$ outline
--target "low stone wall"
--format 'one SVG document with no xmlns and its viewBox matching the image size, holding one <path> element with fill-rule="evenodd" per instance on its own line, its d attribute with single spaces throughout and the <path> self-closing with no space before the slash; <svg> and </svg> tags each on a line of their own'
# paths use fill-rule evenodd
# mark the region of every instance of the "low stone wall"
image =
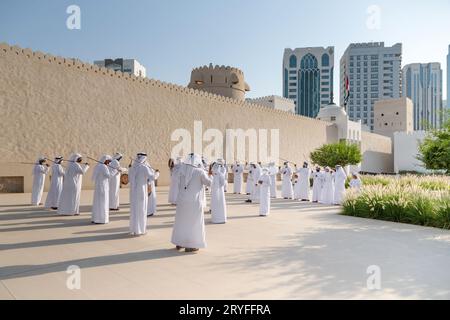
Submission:
<svg viewBox="0 0 450 320">
<path fill-rule="evenodd" d="M 361 151 L 363 155 L 363 159 L 361 167 L 361 171 L 365 172 L 376 173 L 393 173 L 393 157 L 392 153 L 393 147 L 391 138 L 377 134 L 362 131 Z"/>
</svg>

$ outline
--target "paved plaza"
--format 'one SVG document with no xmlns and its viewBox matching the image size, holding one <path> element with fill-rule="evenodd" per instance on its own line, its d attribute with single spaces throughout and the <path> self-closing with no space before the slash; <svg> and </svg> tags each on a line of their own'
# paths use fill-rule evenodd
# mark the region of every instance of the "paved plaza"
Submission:
<svg viewBox="0 0 450 320">
<path fill-rule="evenodd" d="M 198 253 L 177 252 L 170 241 L 175 208 L 167 203 L 167 187 L 158 187 L 158 211 L 156 216 L 149 218 L 148 235 L 141 237 L 128 236 L 129 210 L 127 189 L 121 190 L 121 199 L 125 204 L 120 212 L 112 214 L 108 225 L 94 225 L 89 222 L 93 191 L 83 191 L 81 197 L 81 215 L 76 217 L 63 217 L 42 208 L 30 207 L 30 194 L 0 194 L 0 299 L 380 299 L 384 298 L 415 299 L 450 299 L 450 231 L 338 215 L 340 208 L 280 199 L 272 201 L 272 211 L 270 217 L 258 217 L 258 205 L 244 203 L 246 196 L 227 194 L 229 223 L 222 225 L 210 225 L 210 216 L 206 214 L 206 232 L 208 247 Z M 81 288 L 73 290 L 67 288 L 67 268 L 74 265 L 81 269 Z M 369 290 L 367 286 L 368 266 L 380 267 L 381 290 Z"/>
</svg>

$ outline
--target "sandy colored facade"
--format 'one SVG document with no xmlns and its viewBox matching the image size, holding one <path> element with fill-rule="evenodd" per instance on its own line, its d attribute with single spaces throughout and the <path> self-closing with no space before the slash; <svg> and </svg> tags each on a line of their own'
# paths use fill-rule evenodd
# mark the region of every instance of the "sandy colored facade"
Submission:
<svg viewBox="0 0 450 320">
<path fill-rule="evenodd" d="M 414 131 L 413 114 L 413 102 L 408 97 L 403 97 L 401 98 L 380 100 L 375 102 L 374 107 L 374 117 L 375 121 L 374 126 L 374 133 L 387 136 L 393 138 L 395 132 L 404 132 L 408 133 Z"/>
<path fill-rule="evenodd" d="M 166 185 L 169 180 L 167 161 L 176 142 L 171 140 L 171 134 L 177 129 L 183 128 L 193 132 L 194 121 L 202 121 L 203 129 L 215 128 L 223 132 L 227 129 L 279 129 L 280 141 L 279 152 L 281 157 L 300 162 L 305 155 L 324 144 L 337 141 L 337 127 L 330 123 L 296 115 L 201 91 L 110 70 L 75 60 L 50 55 L 0 43 L 0 101 L 2 132 L 0 139 L 0 177 L 24 177 L 24 192 L 30 192 L 32 180 L 30 165 L 7 164 L 8 162 L 33 161 L 40 155 L 52 157 L 59 153 L 67 158 L 74 151 L 97 158 L 102 154 L 119 151 L 126 155 L 122 165 L 128 166 L 129 157 L 140 151 L 147 151 L 152 166 L 161 170 L 160 185 Z M 385 153 L 384 137 L 378 137 L 362 144 L 363 150 Z M 384 163 L 374 164 L 386 173 L 393 166 L 390 154 L 384 154 L 391 162 L 390 167 L 383 168 Z M 91 188 L 90 170 L 83 183 L 83 188 Z"/>
<path fill-rule="evenodd" d="M 228 66 L 214 66 L 211 64 L 208 66 L 203 66 L 192 70 L 191 77 L 188 88 L 205 91 L 211 93 L 235 99 L 241 101 L 245 99 L 245 93 L 251 89 L 245 81 L 243 72 L 239 69 Z"/>
</svg>

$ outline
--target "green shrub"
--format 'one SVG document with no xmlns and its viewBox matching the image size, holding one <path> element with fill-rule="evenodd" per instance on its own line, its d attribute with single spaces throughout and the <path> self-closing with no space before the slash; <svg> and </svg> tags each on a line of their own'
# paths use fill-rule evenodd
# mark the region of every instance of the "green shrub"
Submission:
<svg viewBox="0 0 450 320">
<path fill-rule="evenodd" d="M 393 177 L 389 178 L 385 177 L 370 177 L 359 193 L 352 190 L 348 190 L 343 206 L 343 214 L 346 215 L 412 224 L 450 229 L 450 185 L 448 177 L 426 177 L 409 176 L 398 179 Z"/>
</svg>

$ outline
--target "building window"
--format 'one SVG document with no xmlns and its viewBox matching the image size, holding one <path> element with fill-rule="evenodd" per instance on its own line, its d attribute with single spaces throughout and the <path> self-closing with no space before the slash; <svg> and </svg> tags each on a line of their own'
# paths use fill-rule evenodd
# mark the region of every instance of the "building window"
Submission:
<svg viewBox="0 0 450 320">
<path fill-rule="evenodd" d="M 299 104 L 299 108 L 298 113 L 302 115 L 314 118 L 316 117 L 320 109 L 320 71 L 318 67 L 318 60 L 311 54 L 309 53 L 303 57 L 300 63 L 300 68 L 298 77 L 299 81 L 298 84 Z"/>
<path fill-rule="evenodd" d="M 322 66 L 324 66 L 328 67 L 329 65 L 329 55 L 326 53 L 325 52 L 322 56 Z"/>
<path fill-rule="evenodd" d="M 296 68 L 297 66 L 297 59 L 295 55 L 291 55 L 289 60 L 289 64 L 290 68 Z"/>
<path fill-rule="evenodd" d="M 330 120 L 331 118 L 331 121 L 336 121 L 336 117 L 335 116 L 331 116 Z"/>
<path fill-rule="evenodd" d="M 288 97 L 288 72 L 286 68 L 284 70 L 284 97 Z"/>
</svg>

